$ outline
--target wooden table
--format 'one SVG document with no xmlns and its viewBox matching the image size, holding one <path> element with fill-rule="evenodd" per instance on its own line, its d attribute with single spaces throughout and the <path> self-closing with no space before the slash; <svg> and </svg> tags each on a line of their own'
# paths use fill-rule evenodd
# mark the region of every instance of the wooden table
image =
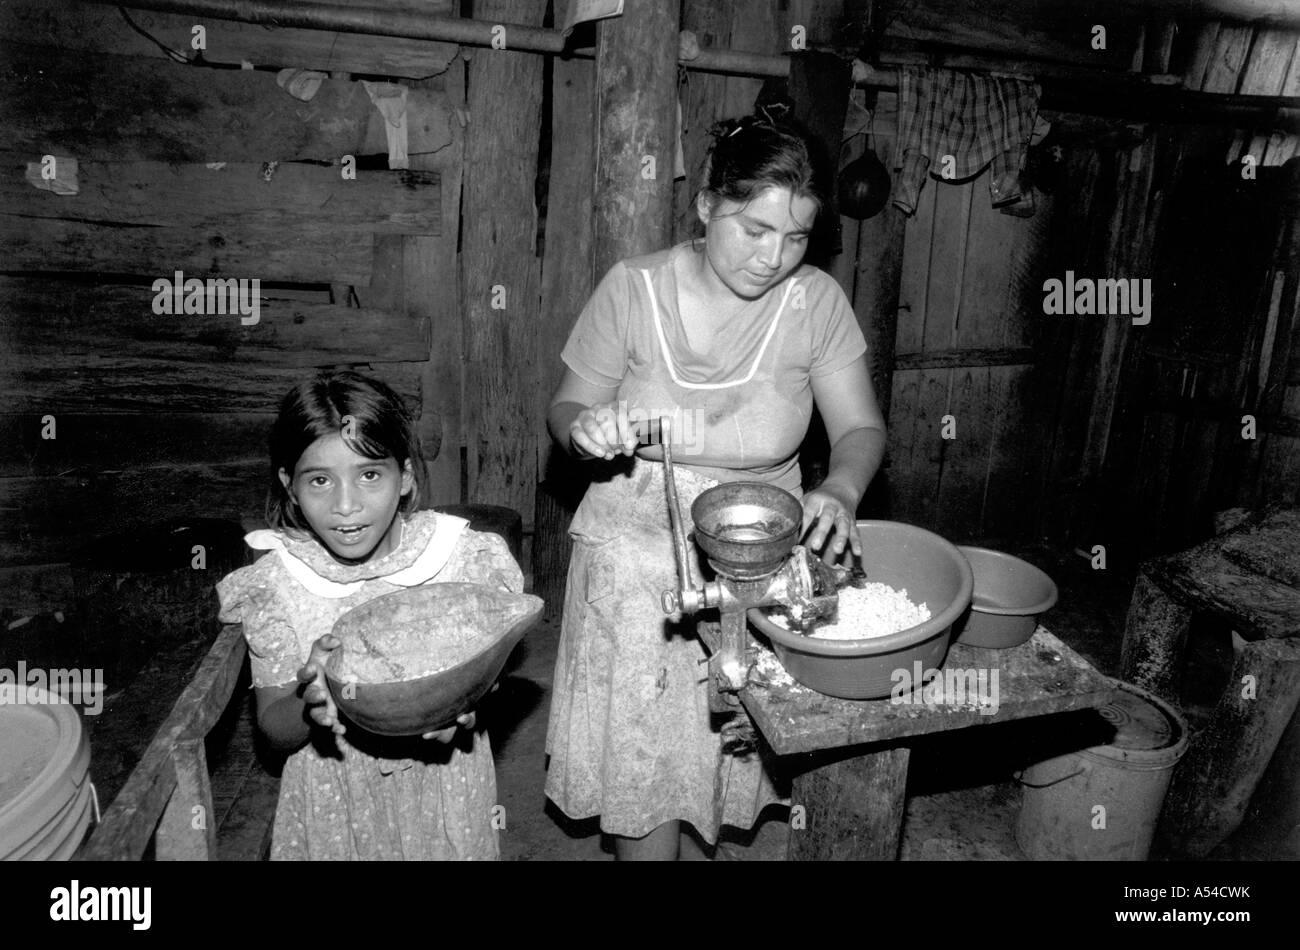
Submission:
<svg viewBox="0 0 1300 950">
<path fill-rule="evenodd" d="M 944 670 L 985 670 L 988 685 L 997 671 L 998 701 L 996 711 L 974 705 L 907 705 L 885 699 L 861 701 L 834 699 L 793 682 L 786 674 L 765 675 L 760 664 L 740 699 L 767 743 L 795 772 L 791 810 L 802 808 L 799 822 L 793 821 L 788 856 L 792 860 L 894 860 L 898 859 L 911 740 L 923 735 L 1104 706 L 1117 696 L 1116 685 L 1040 625 L 1029 642 L 1009 650 L 993 650 L 953 645 L 948 654 Z M 758 642 L 761 653 L 769 648 Z"/>
</svg>

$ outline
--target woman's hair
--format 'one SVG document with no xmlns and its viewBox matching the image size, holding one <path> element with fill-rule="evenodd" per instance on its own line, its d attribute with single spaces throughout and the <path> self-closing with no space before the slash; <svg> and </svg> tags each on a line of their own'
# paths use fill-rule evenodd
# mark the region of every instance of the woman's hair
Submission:
<svg viewBox="0 0 1300 950">
<path fill-rule="evenodd" d="M 788 189 L 794 196 L 813 199 L 819 210 L 828 202 L 830 175 L 821 148 L 804 126 L 788 116 L 788 108 L 779 102 L 759 107 L 755 114 L 717 123 L 710 131 L 714 139 L 705 168 L 703 191 L 714 199 L 724 199 L 744 203 L 750 201 L 761 191 L 772 186 Z"/>
<path fill-rule="evenodd" d="M 394 458 L 401 469 L 410 460 L 416 487 L 403 498 L 398 509 L 407 514 L 419 508 L 424 476 L 423 459 L 413 421 L 401 398 L 385 384 L 353 372 L 324 373 L 291 389 L 284 397 L 270 435 L 271 477 L 266 513 L 270 527 L 309 530 L 304 517 L 277 475 L 282 468 L 291 478 L 299 460 L 308 447 L 324 436 L 339 434 L 349 448 L 365 457 L 375 459 Z"/>
</svg>

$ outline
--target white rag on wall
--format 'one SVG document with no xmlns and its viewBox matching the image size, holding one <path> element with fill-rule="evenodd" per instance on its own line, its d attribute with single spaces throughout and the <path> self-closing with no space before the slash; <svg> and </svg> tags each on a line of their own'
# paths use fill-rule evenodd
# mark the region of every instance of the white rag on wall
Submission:
<svg viewBox="0 0 1300 950">
<path fill-rule="evenodd" d="M 372 102 L 384 118 L 388 149 L 388 164 L 390 169 L 409 169 L 408 148 L 407 97 L 408 87 L 404 85 L 361 81 Z"/>
</svg>

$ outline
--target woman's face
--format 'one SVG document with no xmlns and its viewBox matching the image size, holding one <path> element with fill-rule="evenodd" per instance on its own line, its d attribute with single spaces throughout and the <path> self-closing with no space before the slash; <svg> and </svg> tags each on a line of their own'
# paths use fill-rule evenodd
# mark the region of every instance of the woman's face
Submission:
<svg viewBox="0 0 1300 950">
<path fill-rule="evenodd" d="M 317 439 L 301 456 L 291 477 L 281 468 L 279 477 L 316 535 L 340 561 L 362 562 L 388 555 L 396 545 L 398 528 L 396 515 L 401 498 L 413 490 L 414 482 L 409 460 L 402 471 L 394 458 L 370 459 L 353 451 L 337 433 Z"/>
<path fill-rule="evenodd" d="M 745 203 L 699 195 L 697 210 L 706 228 L 705 251 L 708 268 L 719 282 L 742 299 L 756 299 L 788 276 L 802 262 L 817 212 L 817 203 L 811 198 L 793 195 L 787 188 L 768 187 Z"/>
</svg>

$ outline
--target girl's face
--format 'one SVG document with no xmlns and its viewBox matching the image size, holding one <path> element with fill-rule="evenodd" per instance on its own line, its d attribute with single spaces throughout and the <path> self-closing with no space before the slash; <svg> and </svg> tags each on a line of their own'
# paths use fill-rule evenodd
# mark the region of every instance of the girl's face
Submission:
<svg viewBox="0 0 1300 950">
<path fill-rule="evenodd" d="M 764 189 L 746 203 L 714 198 L 701 194 L 697 201 L 697 211 L 706 228 L 705 246 L 706 278 L 711 270 L 715 279 L 743 299 L 757 299 L 789 275 L 803 259 L 818 207 L 812 198 L 794 196 L 789 189 L 772 186 Z"/>
<path fill-rule="evenodd" d="M 398 526 L 396 515 L 401 498 L 414 489 L 414 479 L 409 460 L 401 470 L 394 458 L 369 459 L 348 447 L 339 434 L 319 438 L 299 457 L 292 478 L 281 468 L 279 478 L 317 536 L 340 561 L 355 563 L 383 557 L 392 551 L 397 542 Z"/>
</svg>

